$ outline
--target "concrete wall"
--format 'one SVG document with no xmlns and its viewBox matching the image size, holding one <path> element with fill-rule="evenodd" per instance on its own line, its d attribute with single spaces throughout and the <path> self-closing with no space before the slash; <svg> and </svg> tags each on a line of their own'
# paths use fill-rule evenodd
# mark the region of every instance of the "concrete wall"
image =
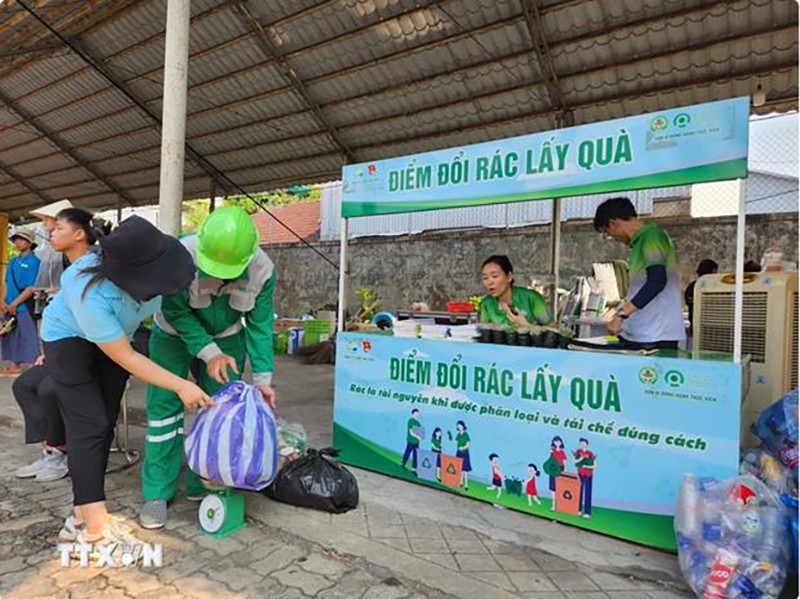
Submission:
<svg viewBox="0 0 800 599">
<path fill-rule="evenodd" d="M 465 299 L 470 295 L 483 292 L 478 272 L 482 261 L 491 254 L 507 254 L 513 262 L 518 281 L 546 277 L 549 258 L 549 230 L 547 226 L 534 226 L 525 228 L 447 231 L 400 237 L 362 238 L 350 242 L 351 265 L 350 290 L 369 286 L 383 298 L 383 307 L 389 309 L 406 308 L 414 301 L 426 301 L 440 309 L 448 299 Z M 276 245 L 265 248 L 279 269 L 275 301 L 277 313 L 287 316 L 337 303 L 337 271 L 306 247 L 297 245 Z M 683 217 L 656 219 L 670 234 L 676 246 L 682 283 L 687 284 L 693 279 L 696 266 L 701 259 L 711 258 L 719 262 L 723 270 L 732 269 L 735 261 L 735 217 L 696 219 Z M 587 221 L 570 221 L 562 227 L 561 266 L 562 287 L 571 285 L 571 277 L 582 274 L 590 274 L 591 262 L 627 258 L 627 247 L 604 240 Z M 746 258 L 760 260 L 771 238 L 779 238 L 786 260 L 797 261 L 798 215 L 748 216 Z M 314 246 L 338 264 L 338 243 L 324 242 Z"/>
</svg>

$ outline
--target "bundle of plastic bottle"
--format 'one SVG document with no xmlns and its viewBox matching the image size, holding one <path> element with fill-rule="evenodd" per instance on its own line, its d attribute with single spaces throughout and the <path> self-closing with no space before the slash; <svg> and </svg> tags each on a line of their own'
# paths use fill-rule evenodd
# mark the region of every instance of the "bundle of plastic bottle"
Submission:
<svg viewBox="0 0 800 599">
<path fill-rule="evenodd" d="M 787 512 L 778 495 L 753 476 L 745 475 L 724 481 L 708 478 L 695 479 L 692 475 L 686 475 L 680 490 L 675 522 L 680 567 L 687 582 L 697 596 L 703 599 L 778 599 L 785 582 L 789 557 L 789 521 Z"/>
<path fill-rule="evenodd" d="M 766 409 L 760 414 L 758 419 L 751 427 L 752 432 L 762 441 L 764 448 L 772 454 L 792 472 L 793 476 L 797 479 L 798 459 L 798 390 L 794 389 Z"/>
<path fill-rule="evenodd" d="M 792 470 L 784 465 L 774 456 L 762 448 L 748 449 L 743 453 L 740 465 L 740 474 L 751 474 L 768 486 L 771 490 L 780 495 L 787 495 L 797 497 L 797 479 Z"/>
</svg>

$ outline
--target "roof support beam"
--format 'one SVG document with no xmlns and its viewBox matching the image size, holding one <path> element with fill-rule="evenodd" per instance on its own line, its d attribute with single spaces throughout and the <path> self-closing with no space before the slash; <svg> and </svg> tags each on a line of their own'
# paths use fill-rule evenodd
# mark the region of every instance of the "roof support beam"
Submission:
<svg viewBox="0 0 800 599">
<path fill-rule="evenodd" d="M 39 198 L 45 204 L 53 203 L 55 200 L 46 192 L 37 188 L 23 177 L 13 168 L 1 162 L 0 163 L 0 171 L 26 189 L 33 195 Z"/>
<path fill-rule="evenodd" d="M 557 112 L 556 127 L 571 126 L 574 121 L 573 114 L 566 101 L 565 97 L 560 88 L 559 79 L 544 31 L 544 26 L 541 12 L 538 6 L 538 0 L 520 0 L 526 26 L 530 36 L 533 48 L 539 63 L 541 76 L 547 90 L 551 105 Z"/>
<path fill-rule="evenodd" d="M 300 96 L 311 112 L 316 121 L 321 125 L 336 148 L 345 158 L 348 163 L 355 162 L 353 152 L 343 140 L 340 134 L 324 113 L 306 84 L 288 62 L 274 43 L 256 15 L 251 9 L 246 0 L 238 0 L 234 6 L 244 23 L 253 33 L 259 46 L 266 56 L 274 61 L 290 84 L 293 90 Z"/>
<path fill-rule="evenodd" d="M 86 48 L 77 41 L 73 42 L 68 40 L 56 30 L 35 11 L 22 0 L 17 0 L 18 3 L 67 47 L 82 59 L 93 70 L 108 81 L 111 85 L 124 95 L 161 128 L 162 122 L 159 116 L 138 97 L 132 91 L 126 83 L 112 72 Z M 226 176 L 186 142 L 185 147 L 186 153 L 195 164 L 209 175 L 215 178 L 222 187 L 227 190 L 231 187 L 231 182 Z"/>
<path fill-rule="evenodd" d="M 703 10 L 710 10 L 726 6 L 729 0 L 712 0 L 711 4 L 703 5 L 662 14 L 656 17 L 651 16 L 615 26 L 611 28 L 560 40 L 550 45 L 551 52 L 555 49 L 585 40 L 608 35 L 629 28 L 647 26 L 660 20 L 677 18 Z M 381 59 L 388 61 L 405 58 L 419 52 L 428 51 L 478 34 L 507 26 L 523 18 L 523 14 L 516 14 L 510 17 L 458 33 L 449 37 L 428 42 L 387 56 Z M 271 58 L 263 62 L 227 72 L 224 74 L 191 86 L 188 93 L 204 93 L 203 88 L 208 85 L 218 84 L 234 77 L 249 73 L 271 63 Z M 259 100 L 286 92 L 292 88 L 289 84 L 270 90 L 253 97 L 220 106 L 211 106 L 195 111 L 187 116 L 194 117 L 222 108 L 229 109 L 251 101 Z M 308 85 L 325 82 L 340 76 L 350 75 L 374 65 L 374 61 L 367 61 L 315 77 L 304 82 Z M 312 44 L 284 56 L 287 60 L 321 46 L 351 36 L 352 32 L 340 36 Z M 80 127 L 120 115 L 131 107 L 116 110 L 69 127 L 65 130 Z M 61 105 L 44 113 L 48 115 L 54 112 L 71 109 L 72 106 L 89 99 L 106 90 L 102 90 Z M 434 77 L 426 77 L 393 84 L 380 89 L 376 93 L 425 81 Z M 150 77 L 161 71 L 160 67 L 136 75 L 125 82 L 129 84 L 143 77 Z M 209 55 L 211 51 L 228 45 L 231 41 L 226 41 L 219 45 L 192 55 L 189 60 Z M 541 12 L 546 14 L 571 4 L 571 1 L 554 5 Z M 516 57 L 530 52 L 527 50 L 498 57 L 497 61 Z M 127 135 L 141 131 L 145 127 L 141 127 L 120 135 Z M 144 99 L 145 104 L 161 98 L 158 96 Z M 729 35 L 717 40 L 730 39 L 736 36 Z M 435 77 L 442 76 L 451 71 L 435 74 Z M 360 96 L 353 96 L 341 101 L 347 101 Z M 110 56 L 106 60 L 119 57 L 115 54 Z M 38 93 L 46 87 L 28 93 Z M 481 66 L 483 62 L 477 62 L 473 66 Z M 56 85 L 63 80 L 58 80 L 50 85 Z M 491 58 L 487 63 L 493 62 L 495 58 Z M 97 141 L 105 141 L 110 138 L 104 138 Z M 327 109 L 328 103 L 321 107 Z M 338 100 L 329 104 L 338 104 Z M 372 91 L 364 95 L 372 95 Z M 0 128 L 0 134 L 5 129 Z M 200 16 L 193 17 L 193 21 Z M 280 19 L 277 23 L 287 19 Z M 3 74 L 0 70 L 0 79 Z M 27 94 L 20 97 L 26 98 Z"/>
<path fill-rule="evenodd" d="M 9 109 L 21 117 L 24 122 L 34 129 L 74 162 L 87 171 L 97 180 L 122 199 L 131 205 L 135 204 L 134 198 L 105 175 L 77 151 L 59 135 L 38 121 L 35 116 L 14 101 L 4 93 L 0 91 L 0 100 Z"/>
</svg>

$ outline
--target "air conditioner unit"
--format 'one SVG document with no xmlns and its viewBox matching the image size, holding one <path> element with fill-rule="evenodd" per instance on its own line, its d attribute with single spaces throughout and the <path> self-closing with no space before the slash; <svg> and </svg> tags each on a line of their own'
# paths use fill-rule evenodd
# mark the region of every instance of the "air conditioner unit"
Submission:
<svg viewBox="0 0 800 599">
<path fill-rule="evenodd" d="M 756 440 L 749 432 L 750 426 L 760 412 L 798 384 L 798 273 L 745 273 L 743 308 L 742 353 L 750 355 L 750 378 L 749 391 L 742 407 L 742 441 L 745 446 L 755 445 Z M 693 350 L 698 351 L 715 351 L 732 353 L 733 349 L 734 309 L 734 275 L 715 275 L 701 276 L 695 288 L 695 305 Z"/>
</svg>

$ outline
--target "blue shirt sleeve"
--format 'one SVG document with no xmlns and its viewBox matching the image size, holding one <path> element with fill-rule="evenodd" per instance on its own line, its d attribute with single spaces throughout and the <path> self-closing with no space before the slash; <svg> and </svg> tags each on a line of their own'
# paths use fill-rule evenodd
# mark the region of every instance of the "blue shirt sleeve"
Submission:
<svg viewBox="0 0 800 599">
<path fill-rule="evenodd" d="M 82 277 L 82 283 L 63 290 L 64 298 L 78 325 L 84 334 L 87 340 L 98 344 L 109 343 L 126 336 L 124 329 L 108 300 L 104 298 L 98 287 L 93 285 L 83 297 L 83 291 L 91 277 Z"/>
<path fill-rule="evenodd" d="M 630 302 L 638 309 L 642 309 L 647 305 L 660 293 L 666 288 L 667 282 L 667 273 L 666 268 L 662 265 L 653 265 L 646 268 L 646 282 L 636 295 Z"/>
</svg>

